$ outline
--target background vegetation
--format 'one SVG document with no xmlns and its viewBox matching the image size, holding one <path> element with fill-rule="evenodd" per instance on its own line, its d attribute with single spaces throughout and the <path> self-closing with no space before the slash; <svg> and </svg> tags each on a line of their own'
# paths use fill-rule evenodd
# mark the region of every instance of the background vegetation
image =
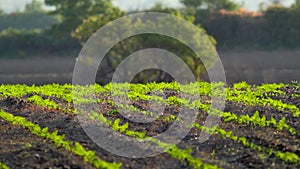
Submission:
<svg viewBox="0 0 300 169">
<path fill-rule="evenodd" d="M 109 22 L 127 14 L 141 11 L 132 11 L 126 12 L 115 6 L 108 0 L 66 0 L 62 1 L 58 0 L 45 0 L 44 3 L 49 6 L 54 7 L 52 11 L 45 11 L 42 7 L 43 4 L 35 0 L 26 5 L 25 11 L 7 14 L 0 11 L 0 57 L 20 57 L 53 55 L 76 56 L 80 50 L 82 46 L 91 35 L 101 27 Z M 184 7 L 178 9 L 170 8 L 166 8 L 160 4 L 157 4 L 151 8 L 144 11 L 154 11 L 167 13 L 181 17 L 195 24 L 204 32 L 208 34 L 212 43 L 217 46 L 217 50 L 230 50 L 234 49 L 247 50 L 261 50 L 296 49 L 300 47 L 300 23 L 297 21 L 300 16 L 300 1 L 296 0 L 292 6 L 288 7 L 284 7 L 279 0 L 270 0 L 270 5 L 265 7 L 261 4 L 259 12 L 253 12 L 245 10 L 238 4 L 230 0 L 180 0 Z M 195 59 L 194 53 L 181 43 L 173 39 L 167 37 L 155 35 L 143 35 L 127 39 L 114 47 L 111 51 L 102 66 L 102 72 L 107 75 L 114 71 L 113 69 L 127 56 L 135 51 L 146 48 L 155 47 L 166 49 L 180 56 L 190 67 L 193 72 L 197 77 L 205 71 L 201 61 Z M 157 77 L 171 81 L 170 76 L 163 72 L 155 70 L 149 72 L 140 74 L 136 81 L 143 81 L 144 77 L 150 77 L 150 74 L 156 74 L 151 80 L 160 81 Z M 199 42 L 199 38 L 194 41 Z"/>
<path fill-rule="evenodd" d="M 79 0 L 75 2 L 71 0 L 60 1 L 58 0 L 45 0 L 45 4 L 49 6 L 55 7 L 55 11 L 44 11 L 42 5 L 39 1 L 33 0 L 31 3 L 27 4 L 24 11 L 7 14 L 2 11 L 0 13 L 0 47 L 1 57 L 22 56 L 26 56 L 41 52 L 48 53 L 71 54 L 79 51 L 81 47 L 91 34 L 108 22 L 126 14 L 126 12 L 113 5 L 111 1 L 101 0 Z M 296 21 L 300 16 L 300 1 L 296 0 L 294 4 L 290 7 L 283 7 L 280 0 L 270 0 L 271 4 L 267 7 L 260 6 L 260 12 L 250 12 L 240 7 L 240 5 L 230 0 L 179 0 L 185 7 L 178 9 L 165 8 L 159 4 L 145 11 L 156 11 L 169 13 L 182 16 L 181 17 L 189 18 L 189 21 L 201 26 L 211 35 L 218 41 L 217 46 L 219 50 L 236 48 L 247 49 L 261 49 L 266 50 L 282 48 L 294 49 L 300 47 L 300 23 Z M 130 13 L 137 12 L 132 10 Z"/>
</svg>

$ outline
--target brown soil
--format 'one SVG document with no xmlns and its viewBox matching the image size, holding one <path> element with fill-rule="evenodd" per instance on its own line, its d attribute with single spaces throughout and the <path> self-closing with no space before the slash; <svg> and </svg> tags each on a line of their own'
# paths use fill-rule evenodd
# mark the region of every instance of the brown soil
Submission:
<svg viewBox="0 0 300 169">
<path fill-rule="evenodd" d="M 252 51 L 234 51 L 226 52 L 220 51 L 219 54 L 225 69 L 226 77 L 229 84 L 242 81 L 246 81 L 251 84 L 255 84 L 279 82 L 289 83 L 293 80 L 300 80 L 299 76 L 300 74 L 300 51 L 276 51 L 272 52 Z M 0 59 L 0 83 L 13 84 L 24 83 L 29 85 L 33 84 L 40 85 L 50 83 L 56 83 L 63 84 L 72 82 L 72 73 L 76 59 L 73 57 L 63 57 L 39 57 L 20 59 Z M 208 79 L 204 74 L 203 78 L 208 81 Z"/>
</svg>

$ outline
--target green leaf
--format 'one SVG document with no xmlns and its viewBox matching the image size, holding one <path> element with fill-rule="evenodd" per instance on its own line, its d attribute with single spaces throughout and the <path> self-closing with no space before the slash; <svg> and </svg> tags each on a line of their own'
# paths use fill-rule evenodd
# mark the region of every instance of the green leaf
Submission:
<svg viewBox="0 0 300 169">
<path fill-rule="evenodd" d="M 118 131 L 120 127 L 119 126 L 120 119 L 119 118 L 115 120 L 112 127 L 113 130 Z"/>
<path fill-rule="evenodd" d="M 84 156 L 86 155 L 86 151 L 85 150 L 80 143 L 76 142 L 75 141 L 75 146 L 73 150 L 77 155 Z"/>
</svg>

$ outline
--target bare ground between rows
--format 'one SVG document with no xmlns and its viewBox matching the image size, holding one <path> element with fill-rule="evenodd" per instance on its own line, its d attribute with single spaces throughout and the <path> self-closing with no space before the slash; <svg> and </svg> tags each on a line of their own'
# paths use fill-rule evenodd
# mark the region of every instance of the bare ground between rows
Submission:
<svg viewBox="0 0 300 169">
<path fill-rule="evenodd" d="M 227 83 L 233 83 L 243 81 L 253 84 L 280 82 L 290 83 L 293 80 L 299 80 L 300 64 L 299 59 L 300 51 L 250 51 L 218 51 L 226 74 Z M 31 84 L 41 85 L 51 83 L 58 83 L 63 84 L 72 82 L 72 76 L 61 76 L 62 73 L 72 74 L 76 60 L 76 57 L 40 56 L 39 57 L 19 59 L 0 59 L 0 82 L 6 84 L 22 84 L 33 85 Z M 30 76 L 37 73 L 43 75 L 39 77 Z M 202 77 L 208 81 L 210 81 L 206 74 Z M 46 75 L 50 73 L 54 73 L 55 77 Z M 19 75 L 29 75 L 26 79 Z M 7 74 L 12 75 L 12 77 L 8 77 Z"/>
</svg>

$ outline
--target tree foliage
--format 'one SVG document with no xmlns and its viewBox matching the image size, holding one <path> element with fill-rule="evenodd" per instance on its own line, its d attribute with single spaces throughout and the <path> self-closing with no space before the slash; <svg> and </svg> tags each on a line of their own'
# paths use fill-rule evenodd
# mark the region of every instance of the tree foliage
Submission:
<svg viewBox="0 0 300 169">
<path fill-rule="evenodd" d="M 284 0 L 269 0 L 271 4 L 276 5 L 282 4 L 283 1 L 286 1 Z"/>
<path fill-rule="evenodd" d="M 125 12 L 120 10 L 120 9 L 112 5 L 112 3 L 103 3 L 101 7 L 101 12 L 97 13 L 93 15 L 88 16 L 87 18 L 83 20 L 82 24 L 80 25 L 71 33 L 72 37 L 76 38 L 80 43 L 84 44 L 87 39 L 95 32 L 102 27 L 108 23 L 125 15 Z"/>
<path fill-rule="evenodd" d="M 300 9 L 300 0 L 295 0 L 295 2 L 292 6 L 292 8 L 295 8 Z"/>
<path fill-rule="evenodd" d="M 206 9 L 210 11 L 214 11 L 218 10 L 223 9 L 231 11 L 233 11 L 239 8 L 240 7 L 239 4 L 236 3 L 231 0 L 180 0 L 181 3 L 187 7 L 196 8 L 196 9 L 202 7 L 200 8 Z"/>
<path fill-rule="evenodd" d="M 181 3 L 187 7 L 190 7 L 197 8 L 203 4 L 204 4 L 204 1 L 206 0 L 180 0 Z"/>
<path fill-rule="evenodd" d="M 53 27 L 54 32 L 58 34 L 59 35 L 70 35 L 71 32 L 75 30 L 78 26 L 82 24 L 82 22 L 90 16 L 105 12 L 106 11 L 106 7 L 110 5 L 112 1 L 108 0 L 55 0 L 45 0 L 46 5 L 53 6 L 54 6 L 56 10 L 51 12 L 50 14 L 60 16 L 61 20 L 61 22 Z"/>
<path fill-rule="evenodd" d="M 126 57 L 135 52 L 143 49 L 154 48 L 164 49 L 173 53 L 181 58 L 190 68 L 194 74 L 197 80 L 200 80 L 200 75 L 206 71 L 201 60 L 197 57 L 193 51 L 176 39 L 162 35 L 152 34 L 143 34 L 141 35 L 137 35 L 126 39 L 120 42 L 111 49 L 106 55 L 99 68 L 98 76 L 97 78 L 99 83 L 104 84 L 111 81 L 112 76 L 108 77 L 106 75 L 112 75 L 116 68 Z M 72 36 L 78 39 L 81 43 L 85 43 L 88 38 L 96 31 L 107 23 L 124 15 L 125 13 L 116 8 L 111 6 L 110 8 L 107 7 L 104 13 L 99 14 L 88 17 L 72 34 Z M 165 72 L 157 70 L 149 70 L 138 74 L 132 82 L 140 82 L 144 83 L 150 81 L 154 81 L 158 82 L 165 81 L 172 81 L 172 78 Z M 193 16 L 183 16 L 178 10 L 170 8 L 164 8 L 158 4 L 151 8 L 146 10 L 146 12 L 155 12 L 168 13 L 185 19 L 191 22 L 195 21 Z M 152 23 L 145 23 L 138 20 L 129 20 L 123 23 L 123 29 L 138 28 L 142 29 L 152 27 L 155 29 L 163 29 Z M 191 34 L 189 38 L 204 48 L 209 46 L 205 40 L 196 38 L 195 34 Z M 164 23 L 170 27 L 170 31 L 176 30 L 179 26 L 166 20 Z M 215 39 L 207 35 L 204 29 L 200 26 L 198 26 L 199 30 L 209 38 L 209 42 L 215 44 Z M 202 55 L 208 58 L 212 55 L 211 50 Z M 117 38 L 118 30 L 112 27 L 111 32 L 116 34 Z M 110 43 L 110 37 L 105 38 L 105 43 Z"/>
<path fill-rule="evenodd" d="M 28 54 L 29 55 L 33 53 L 60 53 L 71 51 L 75 49 L 80 47 L 76 41 L 67 39 L 66 40 L 62 39 L 58 39 L 48 34 L 40 29 L 29 30 L 25 30 L 15 29 L 10 28 L 0 32 L 0 50 L 1 56 L 11 56 L 10 53 L 17 55 L 12 57 L 24 56 Z"/>
<path fill-rule="evenodd" d="M 206 0 L 206 3 L 208 7 L 208 10 L 212 11 L 221 10 L 219 9 L 224 9 L 229 11 L 233 11 L 238 9 L 240 7 L 239 4 L 236 3 L 231 0 Z"/>
<path fill-rule="evenodd" d="M 227 49 L 234 47 L 240 48 L 266 50 L 284 48 L 292 49 L 295 48 L 299 48 L 300 44 L 300 25 L 297 21 L 300 16 L 300 10 L 294 7 L 290 8 L 278 5 L 273 5 L 261 12 L 252 12 L 241 9 L 237 11 L 231 12 L 223 10 L 209 14 L 202 20 L 196 20 L 196 22 L 200 22 L 208 31 L 208 33 L 215 37 L 218 42 L 220 49 L 224 48 Z"/>
<path fill-rule="evenodd" d="M 296 21 L 299 19 L 300 15 L 300 10 L 296 8 L 288 8 L 281 6 L 272 6 L 274 7 L 269 7 L 265 12 L 264 16 L 266 20 L 264 28 L 268 30 L 275 40 L 274 39 L 273 43 L 277 43 L 278 45 L 283 46 L 296 47 L 300 45 L 300 24 Z"/>
<path fill-rule="evenodd" d="M 33 30 L 34 29 L 44 29 L 42 30 L 49 28 L 54 24 L 58 22 L 57 18 L 50 16 L 43 12 L 24 12 L 26 13 L 8 14 L 4 14 L 1 16 L 0 17 L 0 31 L 10 28 L 19 29 Z"/>
<path fill-rule="evenodd" d="M 25 12 L 43 12 L 42 3 L 36 0 L 32 0 L 31 3 L 26 4 L 25 7 Z"/>
</svg>

